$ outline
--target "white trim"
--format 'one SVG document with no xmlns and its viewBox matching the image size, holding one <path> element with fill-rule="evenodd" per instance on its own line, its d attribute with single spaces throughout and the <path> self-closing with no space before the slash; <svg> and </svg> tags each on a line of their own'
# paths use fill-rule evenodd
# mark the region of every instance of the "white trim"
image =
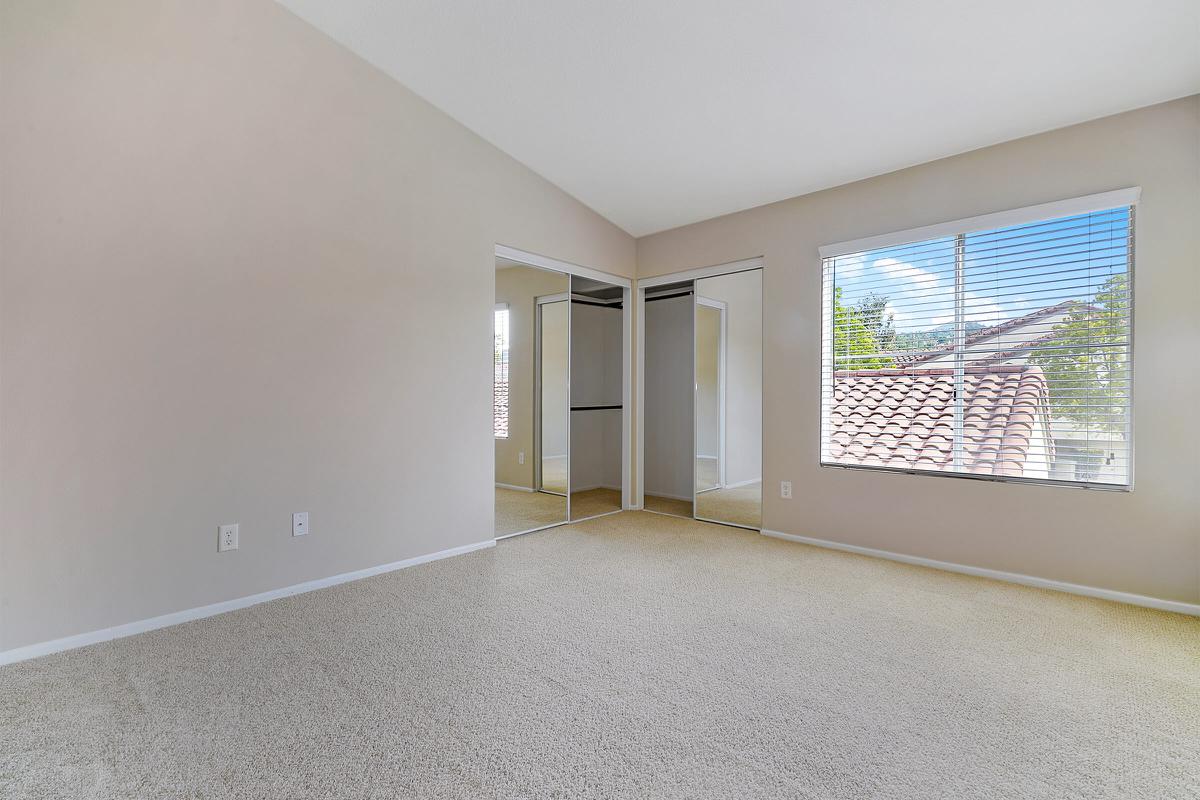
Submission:
<svg viewBox="0 0 1200 800">
<path fill-rule="evenodd" d="M 1051 590 L 1194 616 L 1200 616 L 1200 604 L 1195 604 L 1070 583 L 1021 574 L 965 565 L 848 544 L 763 529 L 762 534 L 774 538 L 867 556 L 1027 586 Z"/>
<path fill-rule="evenodd" d="M 1131 187 L 1123 189 L 992 213 L 905 230 L 821 246 L 817 250 L 823 259 L 954 235 L 1001 228 L 1134 205 L 1140 200 L 1141 187 Z"/>
<path fill-rule="evenodd" d="M 630 461 L 631 446 L 630 437 L 632 414 L 632 394 L 631 355 L 633 310 L 631 306 L 633 290 L 629 287 L 623 287 L 622 296 L 622 424 L 621 470 L 622 474 L 621 486 L 622 508 L 630 508 L 634 500 L 632 495 Z"/>
<path fill-rule="evenodd" d="M 710 277 L 714 277 L 762 268 L 764 258 L 760 256 L 744 260 L 697 268 L 664 275 L 638 279 L 637 284 L 639 288 L 644 289 L 662 285 Z"/>
<path fill-rule="evenodd" d="M 491 539 L 394 562 L 309 581 L 252 595 L 53 640 L 37 643 L 0 652 L 0 665 L 10 664 L 54 653 L 121 638 L 233 611 L 278 599 L 329 587 L 495 546 L 495 540 Z"/>
<path fill-rule="evenodd" d="M 592 268 L 579 265 L 500 244 L 496 244 L 494 250 L 494 256 L 522 263 L 534 267 L 561 272 L 617 285 L 627 289 L 633 285 L 630 278 L 623 277 Z"/>
<path fill-rule="evenodd" d="M 496 542 L 514 537 L 545 530 L 569 524 L 571 523 L 567 520 L 556 522 L 533 528 L 500 535 L 495 537 Z"/>
<path fill-rule="evenodd" d="M 568 524 L 574 524 L 616 514 L 625 513 L 623 512 L 627 509 L 619 508 L 610 511 L 570 520 Z"/>
<path fill-rule="evenodd" d="M 761 477 L 746 480 L 726 485 L 722 488 L 729 489 L 738 488 L 763 481 Z"/>
<path fill-rule="evenodd" d="M 494 487 L 518 491 L 531 493 L 535 492 L 535 489 L 528 487 L 496 482 Z"/>
<path fill-rule="evenodd" d="M 644 434 L 645 338 L 645 318 L 646 296 L 645 289 L 639 285 L 634 294 L 636 298 L 636 348 L 634 372 L 636 379 L 634 418 L 636 422 L 636 440 L 634 444 L 634 456 L 636 460 L 633 493 L 630 504 L 631 508 L 641 510 L 644 506 Z"/>
</svg>

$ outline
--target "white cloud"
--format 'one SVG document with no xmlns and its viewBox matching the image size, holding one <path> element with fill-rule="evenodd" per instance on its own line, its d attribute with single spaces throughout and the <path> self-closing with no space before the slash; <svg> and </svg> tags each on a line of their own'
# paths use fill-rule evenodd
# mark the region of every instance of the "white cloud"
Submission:
<svg viewBox="0 0 1200 800">
<path fill-rule="evenodd" d="M 899 311 L 893 303 L 888 303 L 888 311 L 894 314 L 897 323 L 908 322 L 911 327 L 933 327 L 951 322 L 955 319 L 953 295 L 948 290 L 952 282 L 944 279 L 949 277 L 894 258 L 888 257 L 872 261 L 871 268 L 881 270 L 887 277 L 907 286 L 898 287 L 907 294 L 903 302 L 907 304 L 919 304 L 919 308 L 909 311 Z M 1019 306 L 1007 309 L 984 296 L 969 291 L 965 293 L 966 321 L 995 324 L 1013 315 Z M 860 257 L 856 267 L 860 275 L 863 267 Z M 888 294 L 884 289 L 879 294 Z"/>
</svg>

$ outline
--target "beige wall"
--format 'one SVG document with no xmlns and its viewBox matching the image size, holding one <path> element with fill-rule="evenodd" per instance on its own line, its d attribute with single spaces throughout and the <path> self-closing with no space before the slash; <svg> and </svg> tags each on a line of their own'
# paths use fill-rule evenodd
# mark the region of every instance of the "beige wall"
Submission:
<svg viewBox="0 0 1200 800">
<path fill-rule="evenodd" d="M 536 300 L 538 296 L 567 295 L 569 280 L 568 275 L 529 267 L 510 267 L 496 270 L 496 303 L 508 303 L 510 326 L 509 390 L 509 436 L 505 439 L 495 439 L 495 482 L 534 489 L 534 409 Z M 554 414 L 547 413 L 547 420 L 562 418 L 560 443 L 546 442 L 546 455 L 565 452 L 566 403 L 566 333 L 565 328 L 560 336 L 551 336 L 551 341 L 561 341 L 561 358 L 547 358 L 549 364 L 560 363 L 564 365 L 559 375 L 545 376 L 545 387 L 548 391 L 561 386 L 561 399 Z M 522 451 L 525 455 L 525 464 L 519 463 Z"/>
<path fill-rule="evenodd" d="M 1194 308 L 1200 292 L 1200 98 L 1193 97 L 1016 141 L 640 239 L 638 243 L 638 275 L 646 277 L 761 255 L 764 259 L 765 333 L 765 527 L 778 531 L 1185 602 L 1200 602 L 1200 481 L 1196 467 L 1200 430 L 1190 420 L 1200 394 L 1200 317 Z M 1135 388 L 1136 488 L 1131 494 L 818 468 L 818 435 L 821 271 L 817 250 L 819 245 L 1134 185 L 1144 187 L 1137 217 Z M 778 481 L 793 480 L 796 496 L 790 501 L 778 497 Z"/>
<path fill-rule="evenodd" d="M 634 269 L 634 242 L 619 230 L 269 0 L 74 2 L 27 1 L 0 5 L 0 168 L 0 481 L 0 651 L 488 539 L 492 532 L 491 320 L 495 242 L 628 276 Z M 240 522 L 241 550 L 217 554 L 216 525 Z M 312 534 L 291 538 L 290 513 L 310 511 Z"/>
</svg>

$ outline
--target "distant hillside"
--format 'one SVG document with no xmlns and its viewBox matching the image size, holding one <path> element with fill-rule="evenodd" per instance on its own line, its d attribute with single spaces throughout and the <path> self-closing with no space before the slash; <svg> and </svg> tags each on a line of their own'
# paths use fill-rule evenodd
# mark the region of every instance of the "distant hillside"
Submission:
<svg viewBox="0 0 1200 800">
<path fill-rule="evenodd" d="M 895 335 L 896 349 L 905 352 L 928 350 L 933 349 L 952 342 L 954 335 L 954 323 L 946 323 L 926 331 L 906 332 L 900 332 Z M 965 325 L 967 336 L 987 326 L 977 322 L 969 321 Z"/>
</svg>

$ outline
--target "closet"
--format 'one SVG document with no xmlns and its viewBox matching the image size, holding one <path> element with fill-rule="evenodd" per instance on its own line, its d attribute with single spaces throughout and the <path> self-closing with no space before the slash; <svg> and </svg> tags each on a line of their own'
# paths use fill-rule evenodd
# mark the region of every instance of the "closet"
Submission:
<svg viewBox="0 0 1200 800">
<path fill-rule="evenodd" d="M 643 297 L 643 507 L 650 511 L 756 529 L 761 528 L 762 470 L 762 271 L 758 267 L 686 280 L 657 279 L 641 290 Z"/>
<path fill-rule="evenodd" d="M 628 365 L 627 287 L 501 256 L 496 257 L 492 402 L 495 449 L 495 536 L 501 538 L 621 510 L 624 504 L 625 375 Z"/>
</svg>

